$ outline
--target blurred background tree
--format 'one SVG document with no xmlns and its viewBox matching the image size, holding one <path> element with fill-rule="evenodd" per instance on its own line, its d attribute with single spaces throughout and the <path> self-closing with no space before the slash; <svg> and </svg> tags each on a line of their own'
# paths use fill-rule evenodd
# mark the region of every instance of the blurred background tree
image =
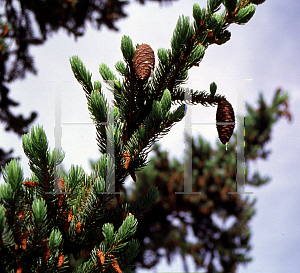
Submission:
<svg viewBox="0 0 300 273">
<path fill-rule="evenodd" d="M 250 221 L 255 213 L 255 207 L 256 199 L 250 201 L 249 195 L 235 194 L 228 194 L 228 192 L 237 192 L 236 185 L 236 133 L 231 141 L 226 152 L 224 145 L 217 139 L 217 149 L 213 150 L 208 142 L 199 135 L 198 144 L 192 141 L 192 165 L 193 175 L 192 180 L 193 192 L 201 192 L 201 194 L 175 194 L 175 192 L 183 192 L 184 170 L 183 160 L 178 161 L 174 158 L 172 163 L 168 158 L 168 153 L 160 151 L 158 143 L 153 146 L 156 156 L 151 158 L 149 164 L 141 171 L 136 173 L 137 181 L 132 189 L 127 186 L 122 189 L 121 200 L 125 202 L 133 201 L 144 195 L 153 184 L 159 188 L 160 196 L 151 210 L 138 219 L 139 225 L 136 235 L 141 245 L 139 254 L 136 260 L 137 268 L 145 268 L 150 269 L 157 265 L 164 256 L 170 265 L 175 255 L 179 252 L 183 261 L 185 272 L 191 272 L 186 261 L 187 253 L 191 256 L 197 269 L 206 272 L 236 272 L 238 264 L 247 264 L 252 260 L 249 254 L 251 249 L 250 240 L 251 236 Z M 245 180 L 247 186 L 259 187 L 266 184 L 270 181 L 270 177 L 263 177 L 256 171 L 250 177 L 249 170 L 249 163 L 261 158 L 266 160 L 271 151 L 265 150 L 265 146 L 271 139 L 272 126 L 284 115 L 291 122 L 291 115 L 288 108 L 288 94 L 278 89 L 275 93 L 272 104 L 267 105 L 261 92 L 258 102 L 258 107 L 255 109 L 246 103 L 247 114 L 245 118 L 245 159 L 246 167 Z M 189 136 L 185 141 L 191 141 Z"/>
<path fill-rule="evenodd" d="M 37 113 L 33 111 L 27 119 L 21 114 L 17 116 L 11 112 L 10 107 L 15 107 L 20 104 L 9 97 L 9 93 L 8 84 L 18 79 L 24 79 L 27 71 L 37 75 L 37 70 L 34 64 L 34 58 L 30 54 L 29 50 L 31 46 L 37 45 L 41 45 L 54 33 L 61 29 L 65 29 L 69 35 L 74 36 L 75 40 L 84 35 L 85 27 L 88 21 L 94 27 L 98 29 L 105 25 L 109 30 L 119 31 L 115 24 L 120 19 L 128 16 L 123 10 L 131 1 L 107 0 L 48 0 L 44 1 L 36 0 L 6 0 L 1 2 L 0 7 L 0 122 L 4 123 L 5 131 L 12 131 L 20 137 L 24 134 L 28 132 L 29 125 L 36 119 Z M 0 147 L 0 166 L 4 167 L 12 158 L 13 149 L 6 151 Z M 149 1 L 163 3 L 170 3 L 177 0 L 147 0 Z M 145 4 L 146 0 L 134 0 L 141 4 Z"/>
</svg>

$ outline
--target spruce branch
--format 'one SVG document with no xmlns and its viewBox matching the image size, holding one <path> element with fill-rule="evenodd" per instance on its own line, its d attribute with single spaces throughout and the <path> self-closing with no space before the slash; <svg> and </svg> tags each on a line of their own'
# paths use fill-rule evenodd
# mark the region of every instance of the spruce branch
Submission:
<svg viewBox="0 0 300 273">
<path fill-rule="evenodd" d="M 1 197 L 0 224 L 2 243 L 7 247 L 16 245 L 12 234 L 18 234 L 19 246 L 28 251 L 28 257 L 36 257 L 29 261 L 16 264 L 19 268 L 36 271 L 36 267 L 32 268 L 33 264 L 39 264 L 38 268 L 46 273 L 50 267 L 62 270 L 69 264 L 67 253 L 78 253 L 85 247 L 89 247 L 91 240 L 98 236 L 97 228 L 105 223 L 110 222 L 118 224 L 122 218 L 122 209 L 117 213 L 107 210 L 107 206 L 114 196 L 104 191 L 109 190 L 112 185 L 105 189 L 106 169 L 110 175 L 115 167 L 110 159 L 110 155 L 104 154 L 91 176 L 86 176 L 81 168 L 72 166 L 68 176 L 63 175 L 67 183 L 60 177 L 59 189 L 64 188 L 67 193 L 62 199 L 60 194 L 50 198 L 39 197 L 39 189 L 47 183 L 40 180 L 46 176 L 32 176 L 39 183 L 33 182 L 22 183 L 29 188 L 17 195 L 13 195 L 13 189 L 19 191 L 16 187 L 21 185 L 23 180 L 22 173 L 19 164 L 13 161 L 7 165 L 4 171 L 4 175 L 7 186 L 2 185 L 0 193 Z M 43 156 L 48 159 L 45 169 L 49 169 L 49 164 L 55 164 L 51 154 L 56 155 L 47 149 L 47 140 L 41 127 L 37 127 L 36 130 L 32 130 L 32 135 L 24 137 L 24 149 L 33 166 L 34 162 L 33 155 Z M 119 232 L 121 237 L 116 241 L 115 252 L 122 252 L 127 242 L 121 243 L 131 237 L 136 229 L 127 224 Z M 23 207 L 25 195 L 34 199 L 31 206 Z M 40 263 L 39 257 L 47 252 L 47 256 L 46 263 Z M 54 179 L 49 179 L 48 183 L 49 189 L 54 190 Z M 13 221 L 16 212 L 21 215 L 20 220 L 15 223 Z M 27 225 L 26 231 L 22 236 L 21 229 Z M 12 255 L 10 261 L 15 261 L 18 256 Z M 44 248 L 46 243 L 49 242 L 49 251 Z M 9 210 L 11 204 L 15 204 L 15 209 Z M 28 189 L 30 193 L 35 192 L 36 197 L 28 194 Z M 47 232 L 52 230 L 50 239 Z M 57 250 L 59 252 L 58 256 L 53 256 Z M 118 266 L 110 261 L 110 266 Z M 36 172 L 44 170 L 35 168 Z M 11 220 L 6 223 L 6 218 Z M 39 146 L 43 143 L 43 149 Z M 49 218 L 49 214 L 55 216 Z M 25 215 L 26 221 L 22 220 Z M 156 196 L 159 194 L 156 189 Z M 19 201 L 15 200 L 18 196 Z M 6 208 L 5 212 L 2 205 Z"/>
<path fill-rule="evenodd" d="M 175 102 L 179 103 L 181 106 L 184 100 L 185 101 L 184 96 L 185 98 L 185 93 L 190 91 L 191 99 L 191 103 L 194 105 L 200 103 L 204 106 L 208 106 L 209 105 L 213 106 L 217 104 L 220 100 L 224 100 L 225 98 L 226 97 L 219 94 L 216 94 L 212 95 L 212 94 L 205 91 L 194 91 L 193 89 L 187 90 L 181 87 L 177 87 L 174 91 L 172 98 L 173 100 L 172 104 L 175 104 Z"/>
<path fill-rule="evenodd" d="M 224 96 L 216 94 L 216 84 L 211 84 L 209 93 L 205 91 L 189 91 L 181 86 L 188 78 L 188 70 L 200 63 L 208 46 L 212 44 L 222 44 L 230 40 L 230 32 L 225 29 L 232 23 L 243 24 L 248 22 L 255 12 L 253 1 L 246 0 L 225 1 L 225 12 L 221 15 L 216 13 L 220 8 L 222 0 L 208 0 L 207 11 L 195 4 L 193 8 L 194 23 L 190 24 L 188 17 L 182 15 L 177 22 L 171 41 L 171 49 L 158 49 L 159 62 L 154 69 L 155 60 L 154 52 L 149 45 L 143 44 L 134 46 L 129 36 L 122 36 L 121 46 L 124 62 L 118 61 L 114 67 L 124 79 L 118 79 L 106 64 L 100 64 L 99 72 L 115 98 L 113 107 L 109 105 L 102 91 L 101 83 L 97 80 L 92 85 L 91 74 L 76 55 L 70 58 L 71 68 L 76 79 L 82 86 L 88 102 L 88 109 L 97 129 L 97 144 L 102 155 L 89 176 L 82 168 L 72 166 L 67 174 L 57 169 L 65 154 L 59 150 L 50 151 L 46 135 L 42 127 L 32 128 L 31 133 L 24 136 L 22 140 L 24 152 L 28 158 L 32 176 L 24 181 L 22 170 L 17 161 L 11 161 L 3 171 L 6 184 L 0 186 L 0 243 L 1 265 L 10 272 L 62 272 L 70 266 L 70 256 L 78 256 L 84 248 L 90 252 L 90 257 L 73 272 L 131 272 L 133 260 L 138 253 L 139 243 L 132 238 L 137 229 L 137 217 L 149 209 L 159 196 L 157 187 L 150 189 L 145 196 L 129 204 L 122 205 L 113 203 L 116 196 L 114 190 L 119 188 L 129 174 L 136 181 L 135 172 L 146 166 L 149 150 L 158 139 L 169 132 L 174 123 L 182 120 L 186 112 L 186 105 L 182 104 L 187 92 L 191 92 L 192 104 L 213 105 L 225 100 Z M 171 104 L 179 101 L 180 106 L 171 113 Z M 283 103 L 285 98 L 276 97 L 273 105 Z M 282 111 L 278 114 L 289 116 L 288 111 Z M 114 153 L 107 150 L 114 145 Z M 253 211 L 247 211 L 248 215 L 252 215 Z"/>
<path fill-rule="evenodd" d="M 184 16 L 179 17 L 171 42 L 172 51 L 161 49 L 158 51 L 159 63 L 150 84 L 152 90 L 153 98 L 157 100 L 164 89 L 168 88 L 173 96 L 174 88 L 183 83 L 187 78 L 187 70 L 194 66 L 199 66 L 199 62 L 201 61 L 208 46 L 212 44 L 222 44 L 226 42 L 230 39 L 230 32 L 225 29 L 232 23 L 243 24 L 249 21 L 255 12 L 255 6 L 247 0 L 235 4 L 234 0 L 225 1 L 226 12 L 222 15 L 214 13 L 219 10 L 222 1 L 218 0 L 208 0 L 208 10 L 200 9 L 199 4 L 194 4 L 193 9 L 193 15 L 194 19 L 193 28 L 189 23 L 189 18 Z M 232 10 L 235 5 L 234 12 Z"/>
<path fill-rule="evenodd" d="M 87 99 L 89 99 L 93 88 L 92 84 L 91 79 L 92 74 L 87 70 L 86 69 L 82 62 L 78 57 L 79 56 L 73 56 L 70 60 L 71 68 L 77 81 L 82 85 L 83 89 L 85 92 Z"/>
</svg>

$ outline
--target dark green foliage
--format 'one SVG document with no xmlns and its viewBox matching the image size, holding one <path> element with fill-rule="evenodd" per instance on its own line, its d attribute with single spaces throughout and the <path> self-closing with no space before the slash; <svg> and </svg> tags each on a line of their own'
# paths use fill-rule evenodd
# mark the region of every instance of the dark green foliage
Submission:
<svg viewBox="0 0 300 273">
<path fill-rule="evenodd" d="M 204 19 L 202 11 L 200 7 L 196 2 L 193 6 L 193 15 L 194 19 L 198 25 L 199 23 L 200 25 L 201 20 L 203 20 Z"/>
<path fill-rule="evenodd" d="M 235 22 L 238 24 L 244 24 L 248 22 L 251 19 L 255 12 L 255 8 L 254 4 L 250 4 L 240 9 L 235 18 Z"/>
<path fill-rule="evenodd" d="M 220 8 L 220 6 L 222 2 L 222 0 L 207 0 L 207 8 L 210 13 L 213 13 L 219 10 Z"/>
<path fill-rule="evenodd" d="M 224 1 L 224 5 L 228 11 L 233 12 L 235 9 L 237 5 L 237 0 L 224 0 L 223 3 Z"/>
<path fill-rule="evenodd" d="M 215 82 L 212 82 L 210 85 L 210 93 L 212 97 L 215 95 L 217 88 L 217 86 Z"/>
<path fill-rule="evenodd" d="M 85 92 L 87 97 L 90 97 L 91 93 L 93 89 L 93 84 L 92 86 L 91 78 L 92 74 L 87 70 L 86 69 L 84 65 L 78 56 L 72 56 L 69 61 L 70 61 L 71 67 L 72 70 L 74 75 L 77 80 L 82 86 Z"/>
<path fill-rule="evenodd" d="M 172 53 L 174 57 L 174 58 L 178 58 L 184 49 L 189 39 L 191 39 L 191 38 L 193 34 L 189 24 L 189 17 L 187 16 L 181 15 L 183 16 L 180 16 L 177 22 L 177 24 L 174 30 L 172 40 L 171 38 L 171 43 Z"/>
<path fill-rule="evenodd" d="M 217 14 L 213 14 L 209 20 L 207 21 L 207 25 L 208 29 L 212 30 L 214 34 L 220 33 L 219 32 L 223 26 L 223 17 L 221 15 Z"/>
<path fill-rule="evenodd" d="M 115 24 L 119 19 L 128 17 L 124 10 L 129 1 L 115 0 L 110 1 L 104 0 L 74 0 L 70 1 L 64 0 L 47 0 L 43 1 L 37 0 L 20 0 L 12 1 L 6 0 L 1 2 L 3 8 L 0 17 L 0 122 L 5 123 L 5 131 L 14 131 L 19 137 L 28 132 L 29 125 L 37 118 L 37 112 L 31 112 L 29 117 L 25 119 L 23 115 L 17 116 L 11 112 L 10 107 L 15 107 L 20 104 L 8 97 L 9 90 L 7 84 L 15 80 L 24 78 L 28 72 L 37 74 L 37 70 L 34 65 L 34 59 L 30 54 L 29 49 L 33 46 L 42 45 L 52 33 L 56 32 L 63 28 L 69 35 L 73 35 L 76 39 L 84 35 L 86 24 L 89 20 L 97 29 L 104 25 L 109 29 L 117 31 L 118 29 Z M 0 166 L 5 166 L 11 159 L 12 150 L 7 152 L 0 148 Z M 153 0 L 160 3 L 171 2 L 174 0 Z M 8 46 L 13 44 L 17 47 L 12 49 Z M 139 0 L 139 4 L 144 4 L 146 1 Z M 35 33 L 37 29 L 40 33 Z M 8 30 L 6 33 L 6 26 Z"/>
<path fill-rule="evenodd" d="M 246 103 L 246 108 L 249 114 L 245 119 L 245 125 L 247 129 L 248 133 L 246 136 L 246 141 L 250 144 L 245 147 L 245 152 L 246 158 L 253 160 L 259 157 L 266 159 L 271 151 L 266 151 L 264 148 L 265 144 L 271 139 L 272 125 L 282 116 L 286 116 L 291 122 L 291 115 L 288 110 L 288 103 L 287 101 L 289 97 L 287 93 L 281 96 L 280 95 L 281 89 L 278 89 L 275 94 L 273 99 L 272 106 L 268 107 L 265 102 L 262 94 L 261 93 L 258 101 L 259 107 L 256 111 L 250 105 Z M 283 109 L 279 109 L 283 107 Z"/>
<path fill-rule="evenodd" d="M 116 79 L 115 75 L 113 73 L 106 64 L 102 63 L 101 63 L 99 67 L 99 70 L 100 74 L 105 82 L 108 81 L 112 81 Z"/>
<path fill-rule="evenodd" d="M 76 55 L 70 58 L 71 68 L 77 81 L 82 85 L 88 102 L 88 109 L 97 129 L 97 144 L 102 155 L 98 161 L 94 163 L 92 174 L 86 174 L 82 168 L 72 166 L 68 173 L 57 168 L 65 154 L 59 150 L 50 151 L 45 133 L 41 127 L 32 128 L 31 133 L 23 136 L 23 150 L 28 158 L 32 176 L 24 180 L 22 170 L 17 161 L 12 161 L 6 165 L 4 172 L 5 185 L 0 186 L 0 262 L 3 269 L 10 272 L 20 271 L 29 272 L 63 272 L 67 270 L 75 272 L 133 272 L 133 260 L 138 253 L 139 242 L 131 237 L 137 232 L 137 219 L 149 209 L 160 196 L 158 204 L 162 206 L 154 210 L 155 223 L 161 222 L 161 225 L 153 225 L 151 216 L 149 226 L 158 232 L 163 228 L 165 237 L 159 239 L 171 254 L 179 243 L 184 254 L 191 253 L 198 265 L 202 266 L 207 252 L 218 252 L 223 268 L 235 270 L 236 262 L 249 262 L 247 245 L 250 237 L 249 229 L 244 226 L 254 213 L 253 202 L 249 204 L 237 196 L 226 194 L 232 189 L 235 167 L 234 146 L 230 144 L 229 157 L 211 150 L 209 144 L 200 139 L 200 148 L 192 148 L 198 152 L 193 163 L 199 172 L 194 183 L 195 189 L 204 193 L 199 196 L 175 196 L 175 191 L 182 191 L 182 166 L 177 162 L 171 167 L 175 178 L 170 178 L 162 172 L 170 165 L 165 159 L 158 163 L 158 170 L 148 173 L 149 169 L 144 170 L 152 180 L 143 179 L 139 191 L 135 194 L 138 198 L 122 204 L 118 191 L 129 174 L 136 181 L 136 173 L 148 165 L 147 158 L 149 150 L 156 141 L 168 132 L 175 123 L 182 120 L 186 112 L 185 96 L 188 92 L 193 103 L 205 106 L 215 105 L 226 98 L 216 93 L 216 84 L 210 85 L 210 92 L 189 90 L 181 87 L 188 77 L 188 70 L 194 66 L 198 66 L 208 46 L 215 43 L 220 44 L 226 42 L 230 36 L 225 30 L 238 17 L 238 23 L 244 23 L 250 19 L 253 5 L 243 1 L 235 11 L 237 16 L 228 12 L 221 15 L 215 13 L 222 2 L 218 0 L 208 0 L 208 13 L 195 7 L 195 16 L 197 20 L 190 24 L 188 17 L 183 16 L 179 18 L 171 41 L 171 50 L 160 49 L 158 54 L 159 60 L 152 75 L 148 69 L 145 77 L 138 78 L 134 70 L 133 59 L 139 44 L 134 45 L 129 37 L 124 35 L 120 44 L 125 63 L 120 61 L 114 66 L 123 78 L 119 80 L 103 62 L 98 68 L 103 80 L 114 94 L 114 107 L 110 106 L 104 96 L 101 83 L 97 81 L 92 83 L 90 73 Z M 192 222 L 193 230 L 199 238 L 196 248 L 185 241 L 187 222 L 182 229 L 173 228 L 167 218 L 168 214 L 174 211 L 182 218 L 181 212 L 186 210 L 191 203 L 193 207 L 190 210 L 197 221 Z M 237 220 L 234 227 L 229 230 L 223 230 L 214 223 L 210 217 L 211 212 L 217 213 L 220 217 L 235 216 Z M 143 56 L 142 64 L 154 66 L 152 50 L 142 52 L 152 56 Z M 232 249 L 243 248 L 245 253 L 233 253 L 230 261 L 225 246 Z M 268 179 L 261 180 L 259 175 L 255 175 L 255 184 L 266 183 Z M 157 187 L 150 187 L 150 183 L 157 181 L 157 177 L 162 179 Z M 181 105 L 171 113 L 171 104 L 177 102 Z M 277 96 L 275 101 L 278 105 L 287 101 Z M 207 266 L 208 272 L 214 272 L 214 266 L 212 262 Z M 73 258 L 77 260 L 79 256 L 84 259 L 74 263 Z M 142 226 L 143 231 L 148 231 L 147 227 Z M 158 187 L 163 195 L 159 196 Z M 199 256 L 195 254 L 201 248 Z M 240 237 L 238 242 L 236 231 Z M 113 153 L 109 148 L 114 147 Z M 171 228 L 170 233 L 166 228 Z"/>
<path fill-rule="evenodd" d="M 131 195 L 123 194 L 122 198 L 125 203 L 141 197 L 150 186 L 158 186 L 160 197 L 151 210 L 142 217 L 138 218 L 139 228 L 136 234 L 138 239 L 141 243 L 141 250 L 136 261 L 137 266 L 145 268 L 152 268 L 159 263 L 162 257 L 166 256 L 169 263 L 178 250 L 181 256 L 191 255 L 197 267 L 197 272 L 236 272 L 239 265 L 251 262 L 250 251 L 252 247 L 250 243 L 251 235 L 250 223 L 255 211 L 255 204 L 256 200 L 250 201 L 249 196 L 238 194 L 227 194 L 236 191 L 236 155 L 234 141 L 229 144 L 227 153 L 217 140 L 218 150 L 213 150 L 208 142 L 200 136 L 197 141 L 193 139 L 192 144 L 193 192 L 201 192 L 201 194 L 175 194 L 175 192 L 183 192 L 183 186 L 184 168 L 183 163 L 176 159 L 170 160 L 167 153 L 160 150 L 158 145 L 154 145 L 155 156 L 151 158 L 149 164 L 142 171 L 137 173 L 137 182 L 131 191 Z M 250 161 L 260 158 L 266 159 L 269 152 L 264 150 L 264 146 L 271 140 L 270 134 L 275 122 L 284 115 L 291 121 L 291 117 L 288 107 L 288 93 L 282 94 L 277 90 L 271 105 L 267 105 L 261 93 L 256 110 L 247 103 L 248 114 L 245 119 L 246 132 L 245 139 L 246 178 L 246 184 L 258 187 L 271 181 L 269 177 L 263 177 L 257 172 L 250 176 L 248 170 Z M 189 226 L 196 237 L 192 243 L 187 238 Z M 230 226 L 225 225 L 222 227 L 216 219 L 226 222 L 232 220 Z M 158 249 L 165 249 L 167 254 L 161 255 Z M 180 223 L 179 227 L 170 220 L 176 220 Z M 193 270 L 185 264 L 186 272 Z M 185 139 L 190 142 L 190 136 Z M 217 261 L 212 262 L 213 256 Z M 221 267 L 217 266 L 218 261 Z"/>
<path fill-rule="evenodd" d="M 82 168 L 72 166 L 68 174 L 58 171 L 57 175 L 65 181 L 66 193 L 63 207 L 59 200 L 55 180 L 55 169 L 62 161 L 65 154 L 60 151 L 49 151 L 47 138 L 42 127 L 32 128 L 30 135 L 26 134 L 23 138 L 23 149 L 29 160 L 30 168 L 33 172 L 31 178 L 26 180 L 35 183 L 35 187 L 25 187 L 23 173 L 18 161 L 12 160 L 3 171 L 6 184 L 0 186 L 0 227 L 1 239 L 0 255 L 4 258 L 0 261 L 5 270 L 14 270 L 19 263 L 25 272 L 50 272 L 54 269 L 59 273 L 69 267 L 69 255 L 77 255 L 84 249 L 93 249 L 89 244 L 93 241 L 98 242 L 97 249 L 94 248 L 90 260 L 78 267 L 76 272 L 95 272 L 98 259 L 94 252 L 101 251 L 107 256 L 102 267 L 109 267 L 113 261 L 107 254 L 117 256 L 124 272 L 132 268 L 130 264 L 136 255 L 139 243 L 130 237 L 136 232 L 137 221 L 134 215 L 142 215 L 155 201 L 158 197 L 158 192 L 156 188 L 150 189 L 146 195 L 136 202 L 116 207 L 111 206 L 112 200 L 115 196 L 110 190 L 111 185 L 106 185 L 105 180 L 110 178 L 114 166 L 109 155 L 106 161 L 106 153 L 96 164 L 94 170 L 90 175 L 85 174 Z M 19 245 L 24 246 L 23 241 L 13 233 L 18 233 L 19 228 L 23 228 L 22 236 L 30 230 L 26 246 L 27 251 L 21 256 L 26 258 L 15 263 L 14 250 Z M 47 264 L 41 264 L 41 258 L 45 249 L 44 240 L 49 240 L 50 255 Z M 58 266 L 56 258 L 57 251 L 65 256 L 62 266 Z M 66 229 L 65 214 L 70 212 L 73 216 Z M 21 219 L 19 214 L 23 212 L 26 217 Z M 101 228 L 104 238 L 100 235 Z M 119 229 L 115 232 L 113 231 L 115 227 Z M 46 194 L 52 192 L 57 194 Z"/>
<path fill-rule="evenodd" d="M 125 34 L 122 38 L 121 45 L 121 50 L 123 54 L 124 59 L 128 64 L 131 68 L 132 66 L 132 61 L 134 56 L 135 50 L 135 48 L 133 46 L 132 41 L 129 36 L 125 36 Z"/>
<path fill-rule="evenodd" d="M 127 71 L 125 65 L 122 61 L 118 61 L 115 66 L 116 70 L 123 76 L 125 76 Z"/>
<path fill-rule="evenodd" d="M 218 41 L 216 41 L 216 44 L 220 45 L 225 43 L 230 40 L 231 34 L 228 30 L 224 30 L 224 31 L 219 33 L 218 37 Z"/>
</svg>

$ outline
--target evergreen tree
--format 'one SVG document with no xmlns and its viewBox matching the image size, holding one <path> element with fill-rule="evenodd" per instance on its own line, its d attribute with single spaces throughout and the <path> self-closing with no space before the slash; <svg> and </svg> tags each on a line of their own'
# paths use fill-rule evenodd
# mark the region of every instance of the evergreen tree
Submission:
<svg viewBox="0 0 300 273">
<path fill-rule="evenodd" d="M 124 7 L 130 3 L 128 1 L 110 0 L 47 0 L 43 1 L 37 0 L 6 0 L 1 2 L 0 19 L 0 122 L 5 124 L 5 131 L 12 131 L 21 137 L 24 134 L 28 132 L 29 125 L 36 119 L 37 113 L 33 111 L 27 119 L 22 115 L 15 116 L 11 111 L 11 107 L 15 107 L 20 104 L 10 98 L 8 84 L 15 80 L 25 78 L 27 71 L 37 75 L 37 70 L 34 64 L 34 59 L 29 52 L 30 47 L 43 44 L 52 33 L 62 29 L 66 30 L 69 35 L 73 35 L 76 39 L 84 35 L 86 22 L 90 21 L 93 27 L 99 28 L 104 25 L 111 30 L 117 31 L 118 29 L 115 24 L 119 19 L 127 17 L 127 15 L 124 11 Z M 14 150 L 6 151 L 0 148 L 0 166 L 4 167 L 12 158 L 11 155 Z M 172 0 L 153 0 L 160 3 L 174 1 Z M 140 5 L 146 1 L 139 0 Z M 15 44 L 13 48 L 7 45 Z M 37 28 L 40 33 L 35 33 Z M 0 167 L 0 176 L 2 171 Z"/>
<path fill-rule="evenodd" d="M 186 91 L 181 85 L 186 81 L 189 69 L 194 66 L 198 66 L 204 55 L 206 48 L 212 44 L 222 44 L 230 40 L 230 32 L 226 29 L 231 23 L 243 24 L 249 22 L 255 11 L 255 5 L 248 0 L 209 0 L 207 9 L 201 9 L 198 4 L 194 4 L 193 9 L 194 22 L 190 25 L 188 17 L 180 16 L 172 37 L 170 50 L 158 49 L 159 62 L 154 71 L 155 61 L 154 52 L 150 46 L 145 44 L 134 46 L 129 36 L 123 36 L 121 45 L 124 61 L 116 62 L 115 69 L 123 76 L 123 80 L 118 79 L 104 63 L 100 64 L 99 72 L 114 95 L 114 107 L 109 107 L 102 90 L 102 84 L 98 81 L 92 82 L 90 73 L 76 55 L 70 58 L 71 67 L 75 77 L 82 86 L 87 98 L 89 111 L 96 127 L 98 147 L 102 155 L 91 174 L 86 174 L 82 168 L 72 165 L 67 175 L 58 168 L 65 154 L 60 150 L 50 151 L 45 133 L 40 125 L 31 129 L 31 134 L 24 135 L 22 139 L 24 152 L 28 158 L 32 176 L 25 179 L 18 161 L 13 160 L 5 166 L 3 173 L 6 184 L 0 186 L 0 242 L 1 268 L 7 272 L 63 272 L 71 270 L 70 257 L 77 257 L 84 249 L 91 252 L 86 261 L 76 267 L 73 272 L 132 272 L 133 260 L 139 252 L 139 242 L 132 238 L 137 229 L 137 218 L 150 208 L 159 196 L 157 187 L 149 189 L 145 195 L 133 202 L 121 204 L 118 191 L 129 174 L 136 181 L 136 172 L 147 166 L 147 156 L 151 147 L 159 138 L 167 133 L 175 123 L 181 121 L 185 114 L 186 108 L 184 104 Z M 223 144 L 228 142 L 233 132 L 234 116 L 232 107 L 225 97 L 215 93 L 216 89 L 212 83 L 210 92 L 190 90 L 192 104 L 213 105 L 218 104 L 217 120 L 227 123 L 218 128 L 219 137 Z M 175 111 L 170 112 L 171 104 L 177 102 L 181 104 Z M 221 14 L 216 14 L 223 2 L 226 10 Z M 119 202 L 113 203 L 115 196 Z"/>
</svg>

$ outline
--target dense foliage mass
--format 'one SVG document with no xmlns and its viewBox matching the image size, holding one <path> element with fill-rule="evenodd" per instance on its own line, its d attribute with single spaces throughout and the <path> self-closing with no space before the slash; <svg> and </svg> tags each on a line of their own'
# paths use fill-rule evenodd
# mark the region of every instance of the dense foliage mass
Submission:
<svg viewBox="0 0 300 273">
<path fill-rule="evenodd" d="M 161 189 L 161 195 L 153 214 L 154 223 L 149 223 L 150 231 L 155 233 L 153 239 L 141 219 L 143 243 L 150 242 L 150 248 L 155 248 L 158 238 L 169 252 L 176 246 L 180 246 L 184 255 L 191 252 L 198 266 L 206 266 L 209 272 L 214 272 L 213 258 L 218 254 L 219 260 L 224 269 L 234 271 L 238 262 L 247 262 L 249 231 L 246 225 L 253 215 L 253 202 L 249 204 L 237 195 L 227 195 L 233 189 L 236 161 L 233 145 L 228 151 L 228 157 L 223 153 L 217 154 L 201 139 L 199 148 L 192 146 L 196 156 L 193 161 L 193 168 L 199 172 L 194 178 L 194 190 L 204 192 L 200 195 L 185 195 L 175 196 L 175 191 L 182 191 L 182 174 L 178 162 L 173 166 L 164 159 L 157 164 L 158 170 L 151 172 L 145 168 L 146 176 L 138 180 L 139 190 L 132 199 L 122 203 L 118 192 L 129 175 L 136 181 L 136 173 L 147 166 L 147 157 L 151 148 L 159 138 L 168 133 L 172 126 L 184 118 L 187 108 L 186 102 L 208 106 L 225 105 L 216 120 L 234 123 L 233 110 L 226 101 L 226 97 L 216 93 L 217 84 L 211 83 L 209 92 L 188 90 L 183 87 L 188 77 L 188 70 L 200 63 L 208 46 L 212 44 L 224 45 L 230 38 L 230 33 L 227 29 L 230 24 L 246 24 L 255 12 L 255 5 L 250 0 L 209 0 L 207 8 L 201 9 L 197 3 L 193 7 L 193 24 L 186 15 L 179 17 L 171 42 L 171 49 L 157 49 L 158 62 L 155 66 L 154 52 L 148 44 L 134 45 L 129 36 L 123 36 L 121 45 L 124 61 L 118 61 L 114 67 L 123 78 L 119 78 L 102 62 L 98 70 L 114 96 L 114 107 L 108 104 L 100 81 L 92 82 L 91 75 L 77 55 L 69 60 L 75 77 L 82 86 L 88 102 L 88 109 L 97 131 L 97 143 L 101 157 L 93 166 L 93 170 L 89 175 L 80 167 L 72 165 L 68 172 L 63 172 L 59 167 L 65 155 L 60 149 L 50 150 L 45 132 L 41 126 L 37 126 L 22 138 L 23 150 L 28 158 L 32 176 L 25 179 L 18 161 L 13 160 L 2 169 L 5 182 L 0 188 L 0 266 L 7 272 L 132 272 L 140 243 L 133 237 L 137 230 L 137 218 L 143 215 L 156 201 Z M 280 96 L 278 91 L 269 110 L 261 99 L 260 115 L 251 115 L 249 125 L 254 127 L 248 139 L 256 144 L 250 145 L 246 155 L 256 156 L 252 147 L 261 148 L 268 139 L 268 132 L 277 113 L 290 115 L 287 109 L 280 112 L 276 109 L 282 104 L 287 105 L 287 95 Z M 181 213 L 189 212 L 193 220 L 190 224 L 199 241 L 193 245 L 185 242 L 186 228 L 174 228 L 168 219 L 169 215 L 179 216 L 186 227 L 189 223 Z M 234 226 L 224 231 L 213 222 L 212 213 L 224 218 L 231 216 L 236 218 Z M 227 125 L 230 130 L 219 130 L 219 137 L 225 144 L 233 133 L 233 124 Z M 268 179 L 262 179 L 256 173 L 252 180 L 248 179 L 248 183 L 255 185 L 266 183 Z M 72 258 L 79 259 L 83 251 L 88 254 L 87 259 L 74 265 Z M 157 186 L 149 187 L 157 178 L 157 171 L 160 182 Z M 174 111 L 170 111 L 172 102 L 180 104 Z M 259 127 L 261 115 L 264 115 L 264 127 Z M 218 15 L 222 3 L 225 7 L 224 13 Z M 203 263 L 210 253 L 209 265 Z M 76 1 L 72 1 L 71 8 L 76 8 Z M 174 166 L 178 169 L 176 174 L 172 173 Z M 236 249 L 242 249 L 243 253 L 235 253 Z M 234 253 L 228 254 L 228 245 Z M 258 118 L 258 123 L 250 122 Z M 141 253 L 145 250 L 144 244 Z"/>
</svg>

